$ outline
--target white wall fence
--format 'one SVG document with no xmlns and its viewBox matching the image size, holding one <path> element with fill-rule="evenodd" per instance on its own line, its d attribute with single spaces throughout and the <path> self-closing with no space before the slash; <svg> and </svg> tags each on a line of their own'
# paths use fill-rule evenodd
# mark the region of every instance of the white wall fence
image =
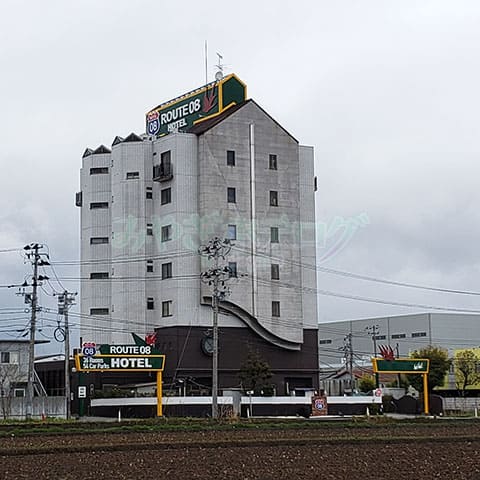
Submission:
<svg viewBox="0 0 480 480">
<path fill-rule="evenodd" d="M 65 418 L 66 416 L 65 409 L 66 411 L 65 398 L 63 397 L 34 397 L 33 402 L 32 418 L 44 418 L 48 417 Z M 26 415 L 26 397 L 15 397 L 11 398 L 0 398 L 0 420 L 6 417 L 10 419 L 25 419 Z"/>
<path fill-rule="evenodd" d="M 468 413 L 477 412 L 477 414 L 480 414 L 480 398 L 476 397 L 465 397 L 467 398 L 459 397 L 454 397 L 450 398 L 443 398 L 443 407 L 445 411 L 454 411 Z"/>
</svg>

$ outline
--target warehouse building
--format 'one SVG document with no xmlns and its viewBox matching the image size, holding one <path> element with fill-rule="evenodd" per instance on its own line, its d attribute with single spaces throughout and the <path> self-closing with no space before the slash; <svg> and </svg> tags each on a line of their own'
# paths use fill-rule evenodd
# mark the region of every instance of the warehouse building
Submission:
<svg viewBox="0 0 480 480">
<path fill-rule="evenodd" d="M 321 372 L 336 369 L 345 364 L 346 350 L 348 346 L 348 340 L 347 336 L 351 336 L 351 347 L 354 359 L 354 363 L 362 367 L 369 364 L 371 358 L 375 353 L 380 356 L 380 346 L 390 346 L 397 357 L 406 357 L 412 352 L 430 345 L 434 345 L 447 349 L 452 358 L 456 350 L 470 349 L 480 346 L 480 315 L 447 313 L 420 313 L 385 317 L 378 317 L 325 323 L 319 324 L 319 355 Z"/>
<path fill-rule="evenodd" d="M 221 388 L 239 386 L 238 370 L 251 350 L 269 363 L 273 373 L 272 382 L 279 393 L 285 394 L 296 388 L 316 388 L 318 384 L 318 337 L 315 263 L 314 151 L 312 147 L 303 146 L 252 99 L 247 99 L 246 86 L 233 74 L 150 109 L 146 116 L 146 133 L 117 136 L 109 147 L 87 148 L 82 158 L 81 187 L 75 201 L 81 210 L 81 338 L 99 344 L 131 344 L 131 331 L 143 336 L 156 332 L 156 345 L 167 355 L 165 378 L 173 382 L 179 379 L 199 388 L 211 385 L 212 323 L 212 288 L 200 278 L 213 262 L 197 252 L 215 236 L 229 239 L 233 245 L 227 257 L 220 261 L 229 271 L 228 286 L 231 293 L 220 302 L 219 380 Z"/>
</svg>

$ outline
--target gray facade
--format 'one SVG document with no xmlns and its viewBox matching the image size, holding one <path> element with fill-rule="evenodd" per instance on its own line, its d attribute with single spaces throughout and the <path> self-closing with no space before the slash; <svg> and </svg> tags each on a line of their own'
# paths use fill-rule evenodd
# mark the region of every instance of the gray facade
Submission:
<svg viewBox="0 0 480 480">
<path fill-rule="evenodd" d="M 226 261 L 236 263 L 237 277 L 230 281 L 231 295 L 221 303 L 219 322 L 220 329 L 244 329 L 255 338 L 282 351 L 302 351 L 305 331 L 316 338 L 317 320 L 315 261 L 315 230 L 313 148 L 303 146 L 252 100 L 248 100 L 213 119 L 201 122 L 184 132 L 174 132 L 157 138 L 132 134 L 125 138 L 116 137 L 110 149 L 103 146 L 84 152 L 81 173 L 81 192 L 77 197 L 77 205 L 81 206 L 81 337 L 83 341 L 112 344 L 131 343 L 130 331 L 142 335 L 153 332 L 178 335 L 170 329 L 195 329 L 202 333 L 212 326 L 211 288 L 200 281 L 200 274 L 210 266 L 209 261 L 198 254 L 199 247 L 214 237 L 226 238 L 233 233 L 233 247 Z M 309 373 L 317 371 L 318 365 L 308 354 Z M 196 353 L 192 352 L 190 360 L 194 365 Z"/>
</svg>

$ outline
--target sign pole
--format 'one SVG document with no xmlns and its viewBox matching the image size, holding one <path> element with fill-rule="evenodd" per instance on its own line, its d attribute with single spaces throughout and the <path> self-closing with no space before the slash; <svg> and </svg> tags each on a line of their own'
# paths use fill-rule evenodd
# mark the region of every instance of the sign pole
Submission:
<svg viewBox="0 0 480 480">
<path fill-rule="evenodd" d="M 429 415 L 429 403 L 428 384 L 428 373 L 427 375 L 426 373 L 422 375 L 423 379 L 424 400 L 424 413 L 425 415 Z"/>
<path fill-rule="evenodd" d="M 162 407 L 162 373 L 161 371 L 157 371 L 157 417 L 161 417 L 163 416 Z"/>
</svg>

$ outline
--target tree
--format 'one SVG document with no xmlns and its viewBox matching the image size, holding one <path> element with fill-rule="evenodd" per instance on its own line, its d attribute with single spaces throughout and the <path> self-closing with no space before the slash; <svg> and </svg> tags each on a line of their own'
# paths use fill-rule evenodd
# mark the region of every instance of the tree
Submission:
<svg viewBox="0 0 480 480">
<path fill-rule="evenodd" d="M 430 359 L 430 364 L 428 378 L 428 385 L 429 391 L 432 391 L 435 387 L 443 385 L 445 377 L 451 365 L 451 360 L 449 359 L 447 350 L 437 346 L 430 345 L 409 354 L 411 358 L 426 359 Z M 423 390 L 423 382 L 422 375 L 414 374 L 409 374 L 407 378 L 411 386 L 413 386 L 416 390 L 421 391 Z"/>
<path fill-rule="evenodd" d="M 245 391 L 253 391 L 256 396 L 266 391 L 271 391 L 271 385 L 267 383 L 272 376 L 270 366 L 266 361 L 262 359 L 258 353 L 251 350 L 249 350 L 247 357 L 245 361 L 240 368 L 239 377 L 242 386 Z"/>
<path fill-rule="evenodd" d="M 464 350 L 456 353 L 454 360 L 455 372 L 455 378 L 457 389 L 461 390 L 464 396 L 468 386 L 473 385 L 480 382 L 480 370 L 477 368 L 480 364 L 480 358 L 471 350 Z"/>
<path fill-rule="evenodd" d="M 359 389 L 362 393 L 366 393 L 371 391 L 375 389 L 376 385 L 375 379 L 373 375 L 365 374 L 360 377 L 358 385 Z"/>
</svg>

